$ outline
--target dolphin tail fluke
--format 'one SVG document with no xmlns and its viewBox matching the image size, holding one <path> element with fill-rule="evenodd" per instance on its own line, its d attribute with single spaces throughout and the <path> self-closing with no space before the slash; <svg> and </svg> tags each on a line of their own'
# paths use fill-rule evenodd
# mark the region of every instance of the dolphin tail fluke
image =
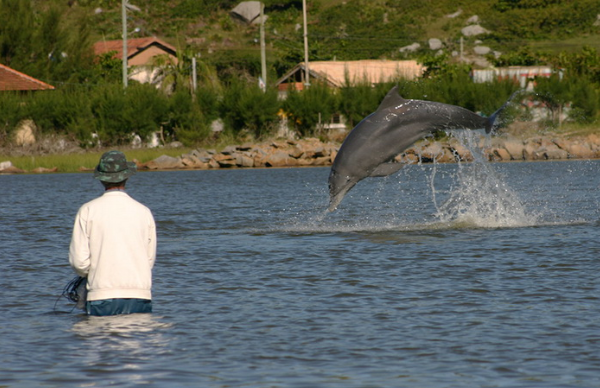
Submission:
<svg viewBox="0 0 600 388">
<path fill-rule="evenodd" d="M 519 89 L 512 94 L 503 105 L 488 118 L 485 129 L 488 134 L 494 131 L 499 124 L 500 123 L 496 123 L 500 116 L 516 95 L 521 93 L 525 90 Z"/>
</svg>

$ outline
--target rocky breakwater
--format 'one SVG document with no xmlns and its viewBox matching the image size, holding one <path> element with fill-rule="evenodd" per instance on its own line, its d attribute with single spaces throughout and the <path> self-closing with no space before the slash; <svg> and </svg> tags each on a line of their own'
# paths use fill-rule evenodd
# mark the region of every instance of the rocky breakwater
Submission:
<svg viewBox="0 0 600 388">
<path fill-rule="evenodd" d="M 339 143 L 325 143 L 313 138 L 295 141 L 273 141 L 255 145 L 250 144 L 229 146 L 220 152 L 212 150 L 198 149 L 178 157 L 162 156 L 149 162 L 137 165 L 140 169 L 155 170 L 182 169 L 205 169 L 259 167 L 330 166 L 339 150 Z M 505 134 L 491 138 L 481 137 L 477 142 L 477 148 L 482 150 L 484 159 L 495 162 L 508 161 L 533 161 L 579 159 L 600 159 L 600 135 L 592 134 L 586 136 L 568 137 L 553 134 L 523 138 Z M 439 142 L 429 138 L 418 142 L 395 159 L 405 163 L 429 162 L 448 163 L 460 161 L 470 162 L 474 159 L 469 149 L 456 139 L 451 137 Z"/>
<path fill-rule="evenodd" d="M 178 157 L 163 155 L 151 161 L 137 165 L 139 169 L 154 170 L 185 169 L 249 168 L 256 167 L 289 167 L 312 166 L 327 166 L 331 164 L 336 156 L 339 145 L 332 143 L 326 143 L 314 138 L 308 138 L 300 140 L 273 141 L 257 144 L 247 144 L 226 146 L 220 153 L 214 150 L 198 149 Z"/>
<path fill-rule="evenodd" d="M 507 134 L 491 138 L 481 137 L 477 142 L 477 148 L 482 150 L 483 157 L 488 160 L 496 162 L 507 161 L 534 161 L 580 159 L 600 159 L 600 135 L 594 134 L 583 136 L 563 136 L 555 134 L 542 135 L 524 138 Z M 456 139 L 450 138 L 442 141 L 435 141 L 431 139 L 426 139 L 415 144 L 396 159 L 403 162 L 419 162 L 427 163 L 435 161 L 441 163 L 447 163 L 459 161 L 473 161 L 473 154 L 462 144 Z"/>
</svg>

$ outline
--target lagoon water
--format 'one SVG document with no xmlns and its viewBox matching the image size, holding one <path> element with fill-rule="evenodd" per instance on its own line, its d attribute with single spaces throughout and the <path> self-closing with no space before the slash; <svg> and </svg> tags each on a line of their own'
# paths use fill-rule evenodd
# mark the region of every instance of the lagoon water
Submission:
<svg viewBox="0 0 600 388">
<path fill-rule="evenodd" d="M 333 214 L 326 214 L 328 168 L 229 170 L 137 173 L 129 182 L 128 193 L 151 208 L 157 221 L 159 241 L 158 257 L 154 273 L 154 314 L 111 317 L 86 317 L 59 295 L 73 275 L 66 260 L 73 219 L 79 206 L 102 192 L 90 174 L 65 174 L 0 176 L 0 386 L 9 387 L 379 387 L 600 387 L 600 160 L 493 164 L 411 165 L 389 178 L 363 180 L 352 190 Z"/>
</svg>

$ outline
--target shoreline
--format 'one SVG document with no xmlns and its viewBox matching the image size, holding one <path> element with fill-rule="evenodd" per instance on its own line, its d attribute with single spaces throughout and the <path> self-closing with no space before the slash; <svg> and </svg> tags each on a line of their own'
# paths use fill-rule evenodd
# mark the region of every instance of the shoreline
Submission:
<svg viewBox="0 0 600 388">
<path fill-rule="evenodd" d="M 134 156 L 129 159 L 135 161 L 140 171 L 210 170 L 225 169 L 311 167 L 330 167 L 342 143 L 337 142 L 323 141 L 316 138 L 305 138 L 297 140 L 276 139 L 259 143 L 246 143 L 239 145 L 230 145 L 219 151 L 201 148 L 195 149 L 167 148 L 151 149 L 129 149 L 125 147 L 115 147 Z M 522 138 L 506 133 L 493 137 L 480 136 L 476 141 L 476 147 L 482 150 L 483 157 L 491 162 L 569 160 L 581 160 L 600 159 L 600 135 L 592 134 L 577 136 L 568 136 L 552 133 Z M 0 175 L 81 172 L 93 171 L 99 155 L 106 150 L 95 150 L 89 151 L 78 150 L 63 153 L 47 154 L 24 153 L 20 156 L 0 156 Z M 440 140 L 426 138 L 419 141 L 395 158 L 397 162 L 410 164 L 415 163 L 445 163 L 468 162 L 473 161 L 473 154 L 457 139 L 451 136 Z M 27 161 L 29 169 L 17 162 L 13 163 L 10 159 Z M 146 161 L 140 161 L 136 155 L 150 155 Z M 49 164 L 59 162 L 63 163 L 61 167 Z M 71 167 L 64 167 L 68 161 Z M 74 169 L 74 164 L 81 165 Z"/>
</svg>

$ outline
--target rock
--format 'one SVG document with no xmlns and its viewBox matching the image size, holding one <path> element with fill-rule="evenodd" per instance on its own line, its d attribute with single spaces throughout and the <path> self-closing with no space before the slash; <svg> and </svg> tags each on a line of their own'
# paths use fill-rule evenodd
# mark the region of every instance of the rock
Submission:
<svg viewBox="0 0 600 388">
<path fill-rule="evenodd" d="M 475 54 L 480 55 L 486 55 L 490 53 L 491 52 L 491 48 L 486 46 L 475 46 L 473 50 L 474 50 Z"/>
<path fill-rule="evenodd" d="M 567 145 L 566 150 L 573 158 L 584 159 L 589 159 L 594 157 L 594 153 L 590 147 L 587 143 L 581 143 L 578 141 L 573 141 L 572 143 Z"/>
<path fill-rule="evenodd" d="M 470 151 L 459 142 L 454 140 L 450 142 L 449 146 L 449 150 L 453 156 L 455 161 L 472 161 L 473 157 Z"/>
<path fill-rule="evenodd" d="M 463 9 L 459 9 L 459 10 L 451 14 L 448 14 L 444 16 L 447 18 L 455 18 L 461 15 L 463 11 L 461 10 Z"/>
<path fill-rule="evenodd" d="M 218 162 L 213 159 L 211 159 L 208 164 L 209 166 L 209 168 L 220 168 L 220 166 Z"/>
<path fill-rule="evenodd" d="M 224 129 L 224 122 L 220 119 L 218 119 L 211 122 L 210 127 L 213 134 L 217 134 L 221 133 Z"/>
<path fill-rule="evenodd" d="M 419 154 L 422 160 L 431 161 L 437 161 L 443 163 L 450 161 L 454 161 L 454 159 L 449 152 L 447 152 L 440 142 L 431 142 L 423 147 L 418 154 Z"/>
<path fill-rule="evenodd" d="M 254 158 L 246 154 L 240 153 L 239 153 L 235 155 L 236 157 L 236 165 L 239 167 L 247 167 L 249 168 L 254 167 Z"/>
<path fill-rule="evenodd" d="M 432 38 L 428 40 L 429 48 L 432 50 L 440 50 L 443 46 L 443 45 L 441 40 L 436 38 Z"/>
<path fill-rule="evenodd" d="M 230 146 L 226 146 L 221 152 L 222 154 L 227 155 L 231 155 L 237 151 L 238 150 L 238 146 L 234 145 L 228 145 Z"/>
<path fill-rule="evenodd" d="M 18 123 L 15 130 L 15 134 L 14 141 L 17 146 L 29 146 L 35 144 L 36 139 L 34 134 L 37 128 L 33 120 L 29 119 L 25 119 Z"/>
<path fill-rule="evenodd" d="M 568 152 L 555 146 L 552 148 L 546 149 L 544 153 L 547 160 L 560 160 L 567 159 L 569 155 Z"/>
<path fill-rule="evenodd" d="M 413 43 L 413 44 L 406 46 L 403 47 L 399 49 L 399 52 L 403 53 L 408 52 L 414 52 L 420 49 L 421 45 L 418 43 Z"/>
<path fill-rule="evenodd" d="M 0 169 L 0 174 L 12 174 L 25 173 L 26 171 L 11 165 L 11 166 L 5 168 L 1 170 Z"/>
<path fill-rule="evenodd" d="M 299 164 L 296 159 L 290 157 L 286 151 L 278 150 L 273 153 L 267 156 L 265 162 L 265 166 L 270 167 L 275 167 L 294 166 Z"/>
<path fill-rule="evenodd" d="M 473 36 L 490 33 L 489 32 L 489 31 L 477 24 L 478 25 L 472 25 L 465 27 L 461 30 L 461 33 L 465 36 Z"/>
<path fill-rule="evenodd" d="M 330 158 L 326 157 L 319 157 L 313 159 L 311 165 L 316 166 L 326 166 L 330 164 Z"/>
<path fill-rule="evenodd" d="M 480 20 L 478 15 L 474 15 L 467 19 L 466 24 L 468 25 L 479 24 Z"/>
<path fill-rule="evenodd" d="M 203 163 L 207 163 L 211 160 L 212 156 L 209 152 L 203 149 L 196 149 L 191 152 L 190 155 L 196 158 L 202 162 Z"/>
<path fill-rule="evenodd" d="M 10 161 L 2 161 L 4 162 L 0 162 L 0 171 L 1 171 L 7 168 L 12 167 L 12 162 Z"/>
<path fill-rule="evenodd" d="M 508 161 L 512 160 L 512 158 L 510 154 L 506 149 L 502 148 L 494 148 L 490 154 L 491 158 L 490 157 L 491 160 L 502 161 Z"/>
<path fill-rule="evenodd" d="M 173 157 L 166 155 L 161 155 L 161 156 L 153 160 L 146 163 L 144 167 L 151 170 L 170 169 L 182 168 L 184 166 L 180 158 Z"/>
<path fill-rule="evenodd" d="M 245 143 L 243 144 L 237 148 L 238 150 L 243 151 L 247 151 L 252 149 L 253 147 L 254 149 L 254 144 L 250 143 Z"/>
<path fill-rule="evenodd" d="M 509 154 L 511 160 L 522 160 L 524 157 L 524 147 L 523 142 L 519 141 L 515 139 L 508 139 L 504 141 L 503 146 Z"/>
<path fill-rule="evenodd" d="M 271 141 L 271 146 L 275 148 L 283 149 L 287 147 L 287 143 L 283 142 L 273 141 L 272 143 Z"/>
<path fill-rule="evenodd" d="M 528 142 L 524 147 L 523 154 L 523 158 L 530 161 L 541 160 L 545 159 L 544 153 L 539 151 L 540 147 L 540 145 L 534 142 Z"/>
<path fill-rule="evenodd" d="M 190 154 L 182 155 L 181 160 L 182 164 L 186 167 L 193 168 L 197 168 L 202 167 L 203 163 L 204 164 L 201 160 L 191 153 Z"/>
<path fill-rule="evenodd" d="M 295 146 L 288 152 L 289 156 L 290 156 L 296 159 L 299 159 L 302 155 L 303 157 L 304 152 L 302 149 L 297 146 Z"/>
<path fill-rule="evenodd" d="M 217 162 L 220 167 L 228 168 L 237 166 L 236 165 L 236 160 L 234 156 L 229 154 L 225 154 L 221 153 L 213 156 L 213 160 Z"/>
</svg>

